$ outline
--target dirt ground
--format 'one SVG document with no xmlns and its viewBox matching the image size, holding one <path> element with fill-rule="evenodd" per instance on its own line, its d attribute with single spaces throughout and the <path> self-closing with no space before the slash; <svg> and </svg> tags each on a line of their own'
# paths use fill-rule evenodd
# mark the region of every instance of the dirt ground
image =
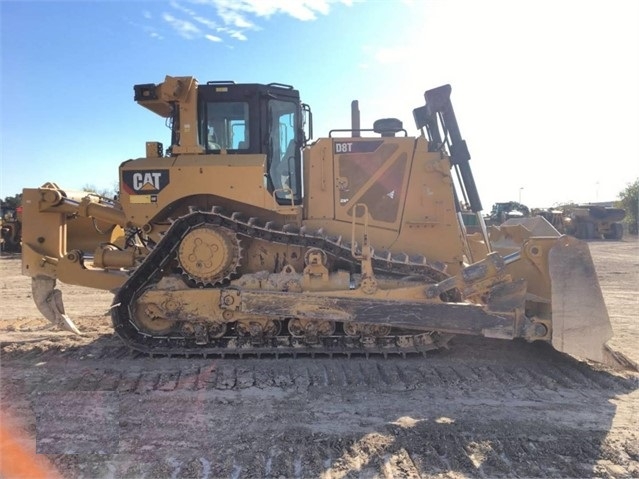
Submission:
<svg viewBox="0 0 639 479">
<path fill-rule="evenodd" d="M 456 337 L 450 349 L 412 358 L 183 359 L 149 358 L 127 352 L 113 333 L 107 311 L 112 298 L 109 294 L 61 284 L 67 312 L 85 334 L 81 337 L 49 330 L 31 300 L 30 279 L 20 275 L 20 256 L 0 256 L 0 373 L 3 435 L 2 472 L 26 463 L 18 461 L 18 453 L 25 454 L 31 471 L 49 467 L 48 475 L 69 478 L 253 478 L 312 478 L 610 477 L 639 477 L 639 373 L 578 361 L 542 344 Z M 621 242 L 589 242 L 615 333 L 611 346 L 639 365 L 639 241 L 632 239 Z"/>
</svg>

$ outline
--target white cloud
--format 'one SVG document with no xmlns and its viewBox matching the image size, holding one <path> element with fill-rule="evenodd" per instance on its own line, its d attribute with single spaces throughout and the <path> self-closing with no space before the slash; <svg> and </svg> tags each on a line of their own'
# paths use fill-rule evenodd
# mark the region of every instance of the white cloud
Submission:
<svg viewBox="0 0 639 479">
<path fill-rule="evenodd" d="M 169 2 L 169 3 L 171 7 L 184 13 L 185 13 L 190 16 L 195 16 L 196 14 L 197 13 L 193 10 L 183 6 L 182 4 L 174 0 L 173 0 Z"/>
<path fill-rule="evenodd" d="M 219 14 L 223 17 L 233 13 L 242 17 L 246 15 L 267 18 L 279 14 L 287 15 L 299 20 L 304 21 L 315 20 L 318 14 L 327 15 L 330 11 L 331 4 L 340 3 L 340 4 L 351 5 L 353 1 L 347 0 L 236 0 L 212 0 Z"/>
<path fill-rule="evenodd" d="M 237 40 L 244 41 L 248 40 L 248 39 L 242 32 L 238 31 L 231 31 L 230 34 L 231 37 Z"/>
<path fill-rule="evenodd" d="M 241 12 L 231 8 L 222 7 L 218 6 L 217 13 L 221 18 L 225 25 L 230 25 L 238 28 L 242 28 L 249 29 L 253 27 L 253 23 L 246 18 Z"/>
<path fill-rule="evenodd" d="M 184 20 L 179 19 L 165 12 L 162 16 L 165 21 L 182 37 L 188 39 L 192 39 L 197 37 L 201 32 L 199 28 L 191 22 Z"/>
<path fill-rule="evenodd" d="M 280 15 L 288 16 L 300 21 L 314 21 L 321 15 L 328 15 L 332 5 L 337 4 L 350 6 L 355 2 L 363 0 L 186 0 L 181 2 L 177 0 L 170 0 L 169 5 L 174 9 L 174 13 L 163 13 L 162 17 L 165 22 L 182 37 L 188 39 L 204 38 L 216 42 L 223 42 L 223 37 L 217 35 L 222 33 L 235 40 L 244 41 L 248 40 L 246 32 L 263 30 L 260 26 L 256 24 L 256 19 L 268 19 L 273 16 Z M 153 17 L 146 9 L 142 14 L 145 19 L 149 20 Z M 212 9 L 216 18 L 210 18 L 206 11 L 207 7 Z"/>
<path fill-rule="evenodd" d="M 130 25 L 143 31 L 147 34 L 152 38 L 160 40 L 164 38 L 161 34 L 157 32 L 156 28 L 152 26 L 139 23 L 129 20 L 127 20 Z M 150 12 L 144 10 L 143 15 L 146 19 L 151 19 L 152 17 Z"/>
<path fill-rule="evenodd" d="M 194 15 L 192 19 L 199 23 L 212 30 L 217 28 L 218 24 L 214 21 L 198 15 Z"/>
</svg>

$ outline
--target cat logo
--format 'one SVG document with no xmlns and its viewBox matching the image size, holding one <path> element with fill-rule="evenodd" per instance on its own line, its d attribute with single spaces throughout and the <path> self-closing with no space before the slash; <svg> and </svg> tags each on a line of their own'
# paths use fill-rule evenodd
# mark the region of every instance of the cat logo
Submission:
<svg viewBox="0 0 639 479">
<path fill-rule="evenodd" d="M 123 185 L 126 192 L 130 195 L 154 195 L 158 193 L 169 184 L 169 170 L 146 170 L 144 171 L 123 171 Z"/>
<path fill-rule="evenodd" d="M 139 191 L 156 191 L 160 189 L 160 182 L 161 172 L 147 172 L 145 173 L 133 173 L 133 186 L 134 190 Z"/>
</svg>

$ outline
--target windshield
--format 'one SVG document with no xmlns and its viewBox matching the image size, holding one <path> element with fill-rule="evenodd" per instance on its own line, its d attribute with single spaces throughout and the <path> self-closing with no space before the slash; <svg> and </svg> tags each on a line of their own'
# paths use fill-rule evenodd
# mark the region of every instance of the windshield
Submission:
<svg viewBox="0 0 639 479">
<path fill-rule="evenodd" d="M 250 148 L 249 139 L 249 105 L 245 102 L 208 102 L 206 105 L 206 130 L 201 134 L 201 138 L 205 138 L 205 146 L 207 150 L 219 150 L 226 149 L 241 150 Z"/>
</svg>

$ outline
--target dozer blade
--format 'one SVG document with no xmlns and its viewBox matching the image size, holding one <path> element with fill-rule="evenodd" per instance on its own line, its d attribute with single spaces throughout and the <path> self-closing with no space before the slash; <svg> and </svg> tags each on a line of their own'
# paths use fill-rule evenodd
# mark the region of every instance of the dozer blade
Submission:
<svg viewBox="0 0 639 479">
<path fill-rule="evenodd" d="M 579 358 L 588 359 L 603 363 L 609 363 L 610 359 L 606 344 L 613 334 L 609 318 L 592 259 L 587 244 L 569 236 L 562 236 L 549 252 L 549 269 L 551 281 L 552 305 L 552 323 L 553 327 L 552 344 L 554 348 Z"/>
<path fill-rule="evenodd" d="M 70 318 L 65 314 L 61 291 L 55 288 L 56 280 L 45 276 L 32 277 L 32 293 L 35 304 L 44 317 L 59 328 L 69 331 L 79 335 L 81 333 Z"/>
</svg>

